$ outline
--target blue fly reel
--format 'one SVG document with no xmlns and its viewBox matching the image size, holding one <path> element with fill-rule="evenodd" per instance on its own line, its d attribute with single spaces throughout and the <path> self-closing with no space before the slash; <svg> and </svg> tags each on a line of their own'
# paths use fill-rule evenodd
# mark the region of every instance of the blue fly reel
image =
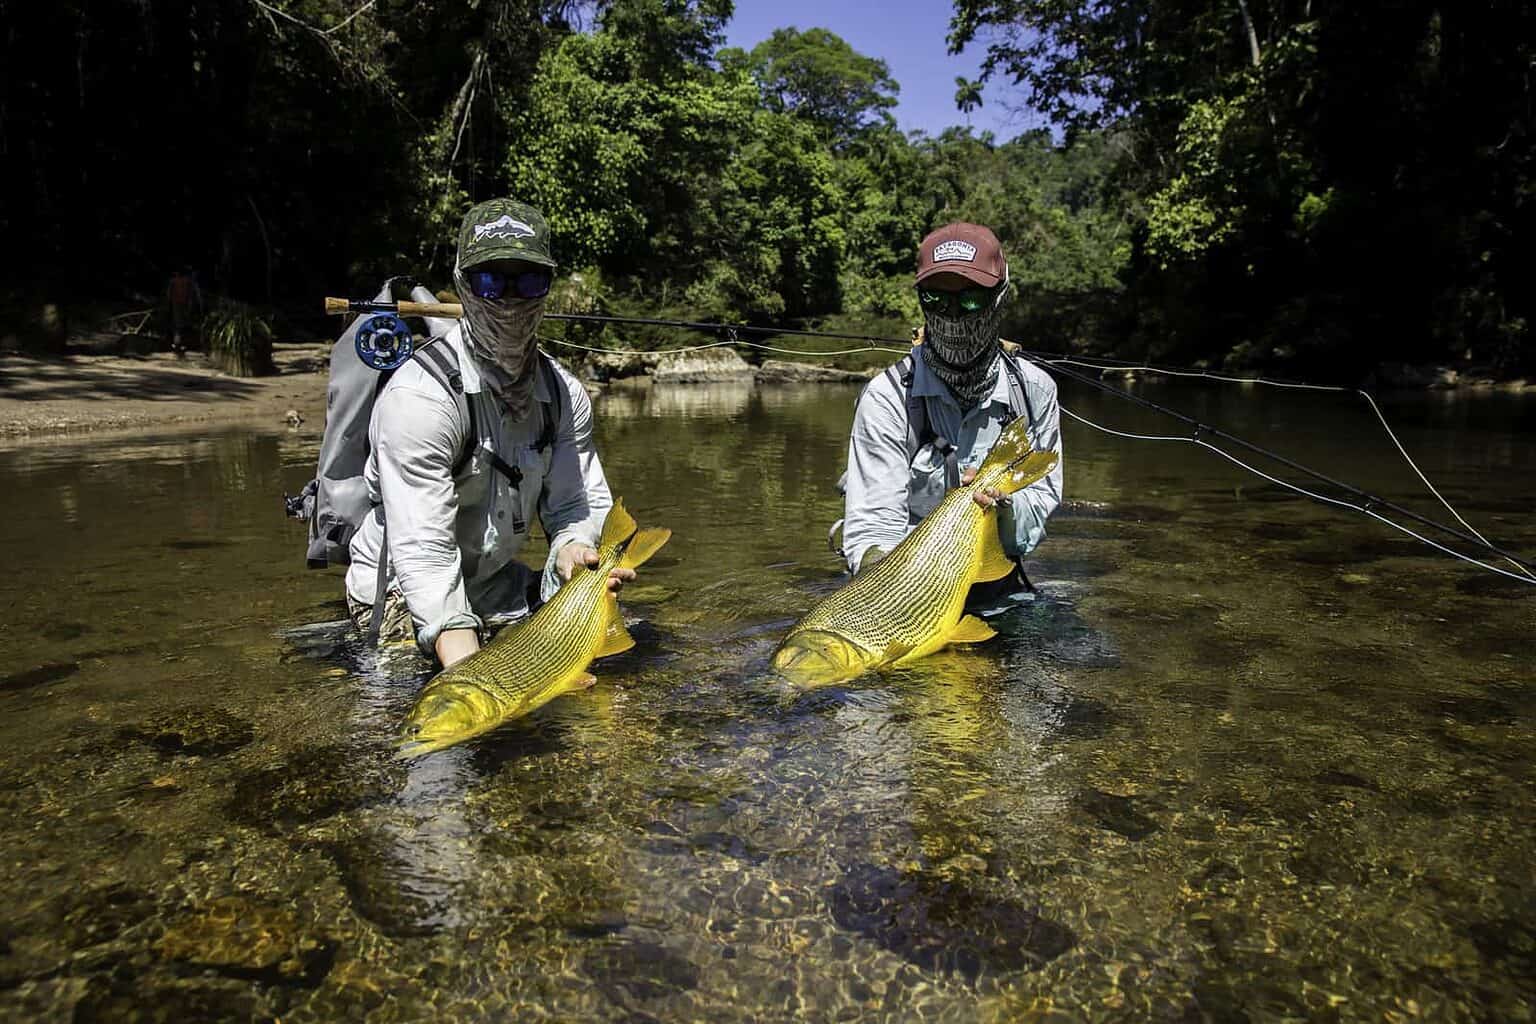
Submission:
<svg viewBox="0 0 1536 1024">
<path fill-rule="evenodd" d="M 389 371 L 397 368 L 410 359 L 414 351 L 414 341 L 410 329 L 399 316 L 392 314 L 377 314 L 368 317 L 359 327 L 355 337 L 355 349 L 362 362 L 377 371 Z"/>
</svg>

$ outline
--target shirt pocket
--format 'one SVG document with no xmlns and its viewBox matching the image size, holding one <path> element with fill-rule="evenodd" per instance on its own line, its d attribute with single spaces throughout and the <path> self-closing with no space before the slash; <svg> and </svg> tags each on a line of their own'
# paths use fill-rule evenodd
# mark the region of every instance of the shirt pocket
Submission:
<svg viewBox="0 0 1536 1024">
<path fill-rule="evenodd" d="M 909 465 L 908 505 L 911 521 L 916 522 L 931 513 L 942 501 L 946 492 L 944 476 L 945 472 L 945 460 L 930 444 L 921 446 Z"/>
</svg>

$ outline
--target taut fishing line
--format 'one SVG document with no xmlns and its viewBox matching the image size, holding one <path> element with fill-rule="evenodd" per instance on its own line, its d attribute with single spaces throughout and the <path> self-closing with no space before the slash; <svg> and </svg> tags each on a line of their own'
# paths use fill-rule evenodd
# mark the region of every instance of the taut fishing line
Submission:
<svg viewBox="0 0 1536 1024">
<path fill-rule="evenodd" d="M 1139 434 L 1112 429 L 1095 422 L 1062 405 L 1062 411 L 1075 420 L 1104 433 L 1126 439 L 1192 443 L 1209 450 L 1250 473 L 1317 502 L 1362 513 L 1416 539 L 1427 546 L 1485 570 L 1528 584 L 1536 584 L 1536 573 L 1530 563 L 1494 545 L 1456 510 L 1418 466 L 1389 424 L 1373 396 L 1359 388 L 1219 374 L 1207 371 L 1020 349 L 1021 354 L 1061 375 L 1190 423 L 1195 428 L 1192 436 Z M 1359 395 L 1368 405 L 1396 450 L 1430 492 L 1471 535 L 1462 532 L 1331 478 L 1244 440 L 1088 376 L 1067 369 L 1071 365 L 1099 371 L 1144 372 L 1233 383 Z M 635 318 L 581 314 L 550 315 L 551 320 L 657 326 L 725 334 L 724 340 L 698 345 L 655 350 L 609 349 L 541 336 L 544 343 L 586 352 L 626 356 L 649 356 L 733 347 L 805 357 L 828 357 L 873 351 L 905 356 L 911 347 L 894 348 L 901 340 L 857 334 L 719 324 L 652 318 Z M 1233 442 L 1359 497 L 1359 504 L 1324 495 L 1268 474 L 1199 436 L 1204 432 Z M 1461 553 L 1375 511 L 1379 506 L 1493 552 L 1518 570 L 1518 574 Z M 744 340 L 742 333 L 841 339 L 864 342 L 858 347 L 819 351 L 789 348 Z"/>
</svg>

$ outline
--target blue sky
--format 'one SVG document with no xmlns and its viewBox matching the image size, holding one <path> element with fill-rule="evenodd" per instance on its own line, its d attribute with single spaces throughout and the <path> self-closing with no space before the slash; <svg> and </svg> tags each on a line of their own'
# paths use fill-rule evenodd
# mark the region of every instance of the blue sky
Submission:
<svg viewBox="0 0 1536 1024">
<path fill-rule="evenodd" d="M 920 129 L 935 135 L 946 126 L 966 124 L 966 117 L 954 107 L 955 77 L 976 78 L 985 51 L 981 41 L 971 43 L 961 56 L 948 56 L 946 39 L 953 6 L 945 0 L 737 0 L 736 13 L 727 27 L 728 45 L 750 49 L 781 27 L 828 29 L 845 39 L 857 52 L 885 60 L 901 89 L 895 115 L 902 130 Z M 1006 82 L 992 82 L 983 90 L 984 105 L 971 114 L 970 122 L 975 131 L 992 130 L 1002 141 L 1045 122 L 1033 112 L 1010 113 L 1003 104 L 1022 105 L 1022 91 Z"/>
</svg>

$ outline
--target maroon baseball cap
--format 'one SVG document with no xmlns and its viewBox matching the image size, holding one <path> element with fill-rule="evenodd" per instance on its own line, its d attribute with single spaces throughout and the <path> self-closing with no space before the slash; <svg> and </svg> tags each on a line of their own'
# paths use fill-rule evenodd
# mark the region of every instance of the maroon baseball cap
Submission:
<svg viewBox="0 0 1536 1024">
<path fill-rule="evenodd" d="M 940 274 L 953 273 L 983 287 L 995 287 L 1006 278 L 1006 263 L 999 241 L 989 228 L 971 223 L 957 222 L 941 227 L 928 234 L 919 245 L 916 283 L 920 284 L 925 280 Z"/>
</svg>

